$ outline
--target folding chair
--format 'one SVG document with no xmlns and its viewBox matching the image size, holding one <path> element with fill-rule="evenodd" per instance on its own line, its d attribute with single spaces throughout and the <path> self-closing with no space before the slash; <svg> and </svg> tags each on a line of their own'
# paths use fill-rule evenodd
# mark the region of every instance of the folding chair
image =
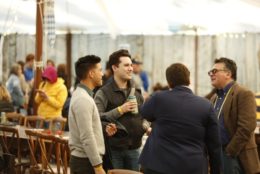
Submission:
<svg viewBox="0 0 260 174">
<path fill-rule="evenodd" d="M 43 117 L 39 116 L 27 116 L 25 117 L 24 126 L 25 126 L 29 128 L 43 128 L 44 121 L 45 119 Z"/>
<path fill-rule="evenodd" d="M 21 152 L 21 143 L 19 135 L 18 129 L 14 127 L 8 127 L 0 126 L 0 131 L 2 135 L 0 136 L 1 138 L 1 142 L 3 149 L 4 153 L 6 153 L 11 154 L 15 156 L 15 168 L 17 173 L 25 173 L 26 168 L 29 168 L 30 164 L 29 161 L 24 160 L 26 159 L 22 159 Z"/>
<path fill-rule="evenodd" d="M 30 148 L 31 160 L 31 167 L 30 172 L 33 173 L 49 173 L 54 174 L 54 167 L 49 163 L 50 159 L 50 157 L 53 151 L 53 147 L 55 146 L 54 142 L 54 138 L 56 138 L 52 135 L 42 134 L 41 132 L 33 130 L 25 130 L 26 134 L 28 137 L 28 143 Z M 47 145 L 48 143 L 48 147 Z M 38 153 L 38 157 L 37 155 Z"/>
<path fill-rule="evenodd" d="M 15 123 L 17 123 L 19 125 L 24 125 L 24 121 L 25 117 L 19 113 L 18 113 L 12 112 L 14 113 L 6 113 L 6 117 L 8 121 Z"/>
<path fill-rule="evenodd" d="M 52 130 L 59 131 L 57 130 L 64 131 L 67 120 L 67 119 L 62 117 L 58 117 L 50 120 L 49 129 Z"/>
<path fill-rule="evenodd" d="M 68 144 L 68 140 L 64 139 L 60 137 L 55 137 L 56 149 L 56 159 L 57 169 L 57 173 L 59 174 L 61 173 L 60 170 L 62 167 L 62 172 L 63 174 L 67 174 L 68 172 L 68 164 L 69 156 L 70 152 Z"/>
<path fill-rule="evenodd" d="M 54 174 L 57 169 L 56 164 L 55 165 L 55 166 L 50 163 L 51 161 L 52 154 L 56 154 L 55 155 L 56 162 L 57 160 L 56 153 L 54 153 L 54 147 L 56 146 L 55 139 L 55 135 L 45 134 L 38 132 L 37 135 L 40 148 L 41 152 L 42 161 L 42 167 L 43 171 L 49 173 Z"/>
</svg>

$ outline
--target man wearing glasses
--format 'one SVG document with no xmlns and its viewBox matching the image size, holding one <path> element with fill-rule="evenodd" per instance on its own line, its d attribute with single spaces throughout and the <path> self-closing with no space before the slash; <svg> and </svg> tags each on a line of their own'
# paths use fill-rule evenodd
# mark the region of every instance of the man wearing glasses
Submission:
<svg viewBox="0 0 260 174">
<path fill-rule="evenodd" d="M 257 146 L 254 137 L 254 131 L 256 127 L 256 107 L 254 95 L 251 91 L 238 85 L 236 81 L 237 77 L 237 67 L 235 62 L 227 58 L 220 58 L 215 60 L 215 63 L 212 70 L 207 73 L 210 77 L 212 86 L 216 87 L 216 94 L 212 96 L 211 100 L 214 106 L 215 111 L 219 120 L 220 131 L 222 147 L 223 173 L 226 174 L 251 174 L 260 172 L 259 157 L 258 159 Z"/>
</svg>

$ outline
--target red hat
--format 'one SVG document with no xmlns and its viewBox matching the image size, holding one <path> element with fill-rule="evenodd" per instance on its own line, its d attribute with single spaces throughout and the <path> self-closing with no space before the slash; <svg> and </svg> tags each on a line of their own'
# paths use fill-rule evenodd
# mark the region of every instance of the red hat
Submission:
<svg viewBox="0 0 260 174">
<path fill-rule="evenodd" d="M 56 67 L 48 66 L 49 67 L 45 68 L 44 72 L 42 73 L 42 77 L 47 79 L 51 82 L 49 83 L 55 83 L 57 80 L 57 72 L 55 68 Z"/>
</svg>

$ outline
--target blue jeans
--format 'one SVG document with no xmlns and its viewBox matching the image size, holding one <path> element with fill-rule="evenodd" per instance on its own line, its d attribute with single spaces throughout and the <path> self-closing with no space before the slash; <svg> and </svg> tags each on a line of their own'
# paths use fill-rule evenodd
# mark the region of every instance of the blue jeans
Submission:
<svg viewBox="0 0 260 174">
<path fill-rule="evenodd" d="M 112 162 L 114 168 L 117 169 L 127 169 L 132 170 L 139 171 L 139 166 L 138 161 L 140 153 L 140 149 L 138 148 L 139 149 L 127 150 L 111 150 Z"/>
<path fill-rule="evenodd" d="M 222 150 L 222 154 L 223 166 L 223 174 L 245 174 L 245 173 L 238 158 L 236 157 L 234 157 L 228 156 L 224 150 Z"/>
</svg>

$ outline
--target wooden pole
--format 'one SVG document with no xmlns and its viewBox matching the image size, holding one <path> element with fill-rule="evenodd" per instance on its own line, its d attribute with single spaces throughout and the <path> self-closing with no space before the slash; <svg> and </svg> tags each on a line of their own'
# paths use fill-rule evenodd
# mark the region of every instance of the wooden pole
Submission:
<svg viewBox="0 0 260 174">
<path fill-rule="evenodd" d="M 41 0 L 37 0 L 36 9 L 36 42 L 35 57 L 36 65 L 34 81 L 34 88 L 37 90 L 41 81 L 42 66 L 42 49 L 43 31 L 43 23 L 44 9 L 44 5 Z M 33 110 L 33 112 L 36 116 L 37 112 L 37 106 L 34 101 Z M 32 94 L 35 95 L 35 94 L 36 93 Z"/>
<path fill-rule="evenodd" d="M 72 61 L 71 54 L 72 37 L 71 33 L 68 33 L 66 36 L 66 57 L 67 65 L 66 63 L 67 69 L 67 84 L 66 84 L 68 88 L 68 90 L 70 89 L 71 85 L 71 79 L 72 75 L 71 70 L 71 65 Z"/>
</svg>

